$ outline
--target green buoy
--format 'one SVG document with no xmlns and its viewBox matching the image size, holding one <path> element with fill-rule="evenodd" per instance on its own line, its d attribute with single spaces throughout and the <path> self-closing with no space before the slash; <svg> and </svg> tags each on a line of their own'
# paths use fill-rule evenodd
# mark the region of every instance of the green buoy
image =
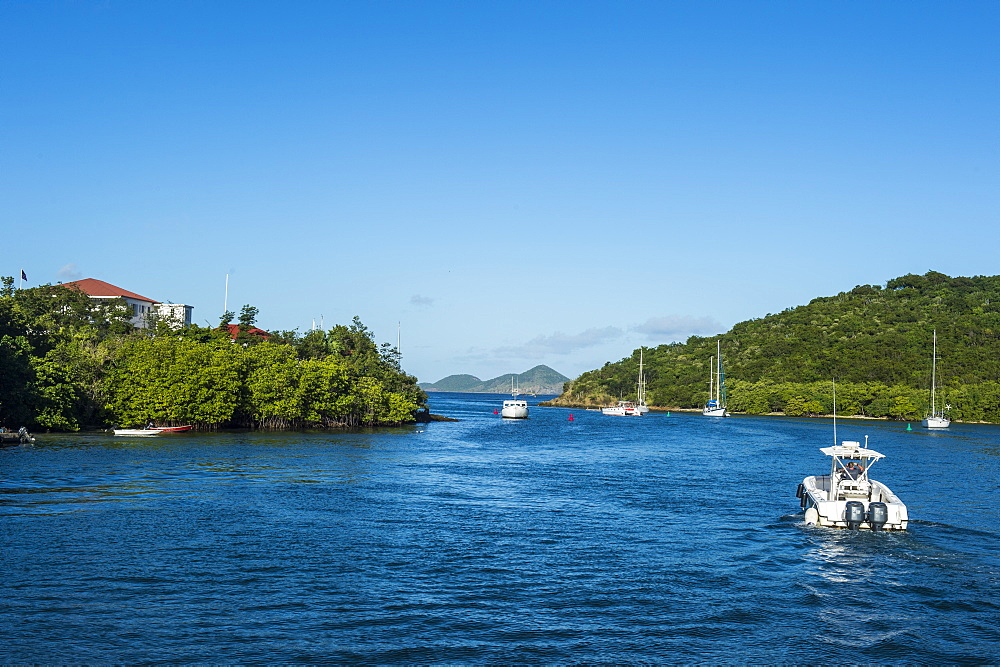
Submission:
<svg viewBox="0 0 1000 667">
<path fill-rule="evenodd" d="M 911 425 L 908 422 L 906 431 L 912 431 Z"/>
</svg>

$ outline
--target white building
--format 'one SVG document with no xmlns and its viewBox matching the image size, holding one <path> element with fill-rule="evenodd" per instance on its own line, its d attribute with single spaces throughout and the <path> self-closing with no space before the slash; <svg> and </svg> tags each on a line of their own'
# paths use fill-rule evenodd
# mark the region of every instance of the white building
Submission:
<svg viewBox="0 0 1000 667">
<path fill-rule="evenodd" d="M 97 279 L 88 278 L 80 280 L 64 283 L 63 286 L 78 289 L 94 300 L 109 300 L 121 299 L 132 312 L 131 322 L 135 328 L 145 328 L 147 324 L 147 317 L 156 316 L 176 327 L 192 324 L 192 307 L 183 304 L 161 303 Z"/>
<path fill-rule="evenodd" d="M 162 320 L 176 327 L 190 325 L 192 322 L 192 314 L 193 306 L 181 304 L 167 303 L 159 303 L 154 306 L 154 313 Z"/>
</svg>

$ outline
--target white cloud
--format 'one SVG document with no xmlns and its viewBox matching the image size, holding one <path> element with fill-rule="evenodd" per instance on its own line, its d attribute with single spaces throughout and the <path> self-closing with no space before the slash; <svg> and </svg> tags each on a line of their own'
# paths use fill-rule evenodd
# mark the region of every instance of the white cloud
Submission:
<svg viewBox="0 0 1000 667">
<path fill-rule="evenodd" d="M 59 269 L 56 274 L 57 280 L 60 282 L 69 282 L 81 279 L 83 275 L 80 271 L 75 263 L 69 263 Z"/>
<path fill-rule="evenodd" d="M 492 351 L 493 356 L 499 357 L 543 358 L 553 354 L 563 355 L 571 353 L 579 349 L 596 346 L 618 338 L 624 333 L 620 328 L 611 326 L 602 328 L 591 328 L 577 334 L 568 335 L 561 332 L 557 332 L 551 335 L 540 335 L 520 345 L 498 348 Z"/>
<path fill-rule="evenodd" d="M 410 299 L 410 303 L 417 306 L 426 307 L 433 305 L 434 299 L 430 297 L 426 297 L 418 294 L 413 294 Z"/>
<path fill-rule="evenodd" d="M 651 340 L 668 341 L 683 340 L 692 335 L 708 335 L 719 333 L 722 329 L 722 325 L 709 316 L 697 317 L 669 315 L 651 318 L 641 324 L 632 326 L 629 330 L 644 335 Z"/>
</svg>

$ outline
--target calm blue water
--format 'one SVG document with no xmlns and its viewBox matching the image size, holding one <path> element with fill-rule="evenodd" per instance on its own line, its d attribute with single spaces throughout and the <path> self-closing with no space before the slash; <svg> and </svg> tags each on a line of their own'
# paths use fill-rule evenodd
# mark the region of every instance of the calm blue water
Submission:
<svg viewBox="0 0 1000 667">
<path fill-rule="evenodd" d="M 103 435 L 43 436 L 33 448 L 0 449 L 0 663 L 272 662 L 463 663 L 671 662 L 1000 663 L 1000 427 L 954 425 L 947 433 L 905 432 L 905 424 L 839 421 L 839 438 L 865 440 L 888 456 L 871 473 L 889 484 L 910 507 L 911 531 L 898 534 L 851 533 L 803 526 L 794 492 L 802 476 L 827 470 L 818 447 L 832 443 L 830 421 L 738 417 L 722 420 L 678 414 L 619 419 L 585 411 L 533 407 L 528 421 L 504 421 L 491 413 L 503 396 L 434 394 L 431 411 L 460 418 L 460 422 L 351 433 L 174 435 L 150 439 L 118 439 Z"/>
</svg>

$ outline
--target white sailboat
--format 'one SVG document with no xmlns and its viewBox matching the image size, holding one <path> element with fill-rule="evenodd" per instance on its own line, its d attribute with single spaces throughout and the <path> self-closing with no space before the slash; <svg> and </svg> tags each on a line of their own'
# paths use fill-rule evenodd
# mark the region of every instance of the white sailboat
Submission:
<svg viewBox="0 0 1000 667">
<path fill-rule="evenodd" d="M 702 412 L 704 416 L 717 417 L 725 417 L 730 415 L 726 408 L 726 402 L 725 379 L 721 354 L 721 341 L 717 341 L 717 356 L 712 358 L 710 362 L 710 376 L 709 399 Z"/>
<path fill-rule="evenodd" d="M 643 352 L 644 348 L 640 347 L 640 356 L 637 393 L 637 399 L 636 408 L 641 413 L 646 413 L 650 411 L 646 404 L 645 393 L 646 386 L 643 370 Z"/>
<path fill-rule="evenodd" d="M 523 419 L 528 418 L 528 405 L 526 400 L 518 398 L 519 390 L 515 385 L 515 376 L 512 376 L 512 386 L 511 390 L 512 398 L 504 401 L 501 410 L 501 415 L 503 418 L 516 419 Z"/>
<path fill-rule="evenodd" d="M 643 348 L 640 348 L 640 359 L 637 389 L 637 401 L 620 400 L 616 405 L 602 408 L 602 414 L 617 416 L 641 416 L 650 411 L 645 401 L 645 381 L 643 371 Z"/>
<path fill-rule="evenodd" d="M 950 426 L 951 419 L 946 416 L 945 411 L 951 406 L 945 406 L 945 410 L 939 411 L 936 408 L 936 330 L 934 330 L 933 337 L 932 368 L 931 397 L 931 413 L 923 419 L 922 423 L 925 428 L 946 428 Z"/>
</svg>

